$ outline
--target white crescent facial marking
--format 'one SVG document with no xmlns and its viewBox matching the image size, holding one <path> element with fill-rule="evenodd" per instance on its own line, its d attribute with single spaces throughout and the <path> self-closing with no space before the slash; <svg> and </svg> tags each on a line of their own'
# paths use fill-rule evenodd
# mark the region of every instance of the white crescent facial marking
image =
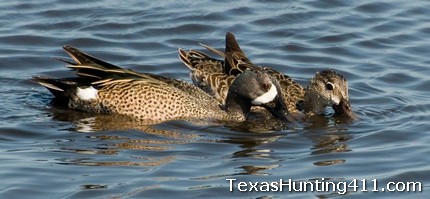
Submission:
<svg viewBox="0 0 430 199">
<path fill-rule="evenodd" d="M 254 99 L 251 103 L 254 105 L 259 105 L 264 104 L 270 102 L 276 97 L 278 93 L 275 85 L 273 84 L 271 84 L 271 89 L 270 87 L 269 91 Z"/>
<path fill-rule="evenodd" d="M 96 99 L 98 91 L 91 86 L 87 88 L 85 88 L 83 89 L 78 87 L 76 93 L 77 97 L 82 100 L 86 101 L 94 99 Z"/>
</svg>

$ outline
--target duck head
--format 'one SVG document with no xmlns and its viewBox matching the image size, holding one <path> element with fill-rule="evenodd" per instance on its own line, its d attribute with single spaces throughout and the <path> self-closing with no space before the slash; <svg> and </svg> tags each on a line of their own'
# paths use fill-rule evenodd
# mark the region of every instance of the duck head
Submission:
<svg viewBox="0 0 430 199">
<path fill-rule="evenodd" d="M 349 98 L 348 91 L 348 84 L 346 79 L 335 71 L 331 69 L 317 72 L 315 76 L 307 87 L 305 94 L 305 102 L 304 106 L 305 112 L 309 112 L 315 114 L 323 114 L 327 106 L 328 107 L 332 107 L 334 110 L 336 115 L 349 118 L 355 120 L 359 118 L 352 110 Z"/>
<path fill-rule="evenodd" d="M 281 91 L 278 81 L 262 71 L 246 70 L 243 73 L 239 74 L 230 87 L 227 95 L 226 106 L 227 111 L 236 111 L 241 113 L 246 116 L 249 112 L 252 106 L 260 106 L 265 108 L 275 117 L 283 121 L 294 121 L 294 120 L 289 113 L 283 97 Z"/>
</svg>

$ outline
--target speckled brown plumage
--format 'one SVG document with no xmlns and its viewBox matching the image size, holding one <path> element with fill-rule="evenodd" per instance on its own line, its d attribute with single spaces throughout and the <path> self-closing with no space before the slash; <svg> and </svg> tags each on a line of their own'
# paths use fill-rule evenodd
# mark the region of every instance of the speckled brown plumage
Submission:
<svg viewBox="0 0 430 199">
<path fill-rule="evenodd" d="M 183 81 L 157 75 L 146 73 L 138 73 L 128 69 L 124 69 L 101 60 L 84 53 L 75 48 L 68 46 L 63 47 L 69 55 L 73 58 L 76 63 L 64 60 L 71 69 L 75 70 L 78 77 L 58 79 L 54 79 L 41 77 L 35 77 L 34 80 L 40 84 L 48 88 L 58 99 L 71 108 L 90 112 L 103 113 L 116 113 L 130 116 L 144 120 L 161 121 L 183 119 L 209 119 L 233 121 L 243 121 L 248 111 L 239 108 L 251 106 L 252 99 L 232 100 L 249 103 L 246 105 L 233 106 L 229 109 L 220 103 L 212 96 L 195 86 Z M 232 96 L 245 97 L 256 95 L 248 92 L 243 95 L 235 94 L 237 90 L 242 90 L 241 88 L 232 89 Z M 252 78 L 258 78 L 261 76 L 256 73 L 246 76 Z M 265 91 L 255 92 L 258 98 L 259 93 L 264 93 Z M 278 107 L 279 110 L 287 110 Z M 263 76 L 268 76 L 262 72 Z"/>
<path fill-rule="evenodd" d="M 225 52 L 222 52 L 209 46 L 201 44 L 208 50 L 224 58 L 224 60 L 217 60 L 201 52 L 194 50 L 185 51 L 180 49 L 179 53 L 181 61 L 191 69 L 191 76 L 197 86 L 202 87 L 210 94 L 216 97 L 222 103 L 223 103 L 229 86 L 236 76 L 246 70 L 254 70 L 263 71 L 279 81 L 284 99 L 289 111 L 293 113 L 299 113 L 303 111 L 307 114 L 322 114 L 327 106 L 336 106 L 340 103 L 337 98 L 345 100 L 343 109 L 350 108 L 347 82 L 341 75 L 332 70 L 326 70 L 316 74 L 309 85 L 305 88 L 286 75 L 267 67 L 256 66 L 248 59 L 246 55 L 241 49 L 232 33 L 226 33 L 226 43 Z M 331 91 L 326 88 L 325 84 L 332 84 L 334 88 Z"/>
<path fill-rule="evenodd" d="M 299 111 L 297 105 L 300 101 L 304 99 L 305 89 L 291 78 L 286 75 L 267 67 L 262 67 L 255 65 L 247 58 L 245 54 L 240 48 L 232 33 L 227 33 L 226 38 L 226 51 L 225 53 L 205 45 L 202 45 L 215 54 L 223 56 L 224 60 L 218 60 L 196 50 L 185 51 L 179 48 L 179 55 L 182 62 L 191 69 L 190 75 L 194 83 L 210 94 L 214 96 L 222 103 L 224 103 L 229 87 L 236 76 L 246 70 L 260 70 L 266 72 L 279 81 L 286 104 L 290 112 L 295 112 Z"/>
</svg>

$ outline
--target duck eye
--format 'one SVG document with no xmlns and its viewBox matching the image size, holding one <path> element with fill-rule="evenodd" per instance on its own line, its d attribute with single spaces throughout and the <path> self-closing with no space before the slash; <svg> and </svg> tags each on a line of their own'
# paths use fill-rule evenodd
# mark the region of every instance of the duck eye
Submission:
<svg viewBox="0 0 430 199">
<path fill-rule="evenodd" d="M 268 91 L 270 87 L 270 84 L 264 83 L 261 85 L 263 90 Z"/>
<path fill-rule="evenodd" d="M 328 82 L 325 84 L 326 89 L 329 90 L 333 90 L 334 87 L 332 83 Z"/>
</svg>

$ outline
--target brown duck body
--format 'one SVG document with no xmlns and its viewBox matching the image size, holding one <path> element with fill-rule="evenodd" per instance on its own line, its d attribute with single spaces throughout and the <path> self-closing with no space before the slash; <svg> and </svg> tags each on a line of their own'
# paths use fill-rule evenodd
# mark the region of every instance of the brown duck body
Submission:
<svg viewBox="0 0 430 199">
<path fill-rule="evenodd" d="M 304 114 L 309 115 L 324 113 L 327 106 L 343 106 L 334 108 L 337 113 L 350 117 L 357 118 L 350 108 L 348 93 L 348 87 L 346 79 L 341 75 L 330 69 L 316 73 L 315 77 L 312 78 L 310 83 L 306 88 L 297 83 L 290 77 L 268 67 L 263 67 L 255 65 L 250 61 L 241 49 L 232 33 L 226 33 L 226 42 L 225 53 L 203 44 L 203 46 L 209 50 L 225 59 L 219 60 L 211 57 L 204 53 L 194 50 L 185 51 L 180 49 L 179 53 L 181 61 L 191 69 L 191 77 L 196 85 L 202 88 L 210 94 L 216 97 L 222 104 L 230 85 L 237 75 L 247 70 L 252 70 L 263 71 L 273 77 L 279 82 L 283 97 L 290 113 Z"/>
<path fill-rule="evenodd" d="M 74 59 L 76 63 L 63 60 L 69 64 L 68 67 L 76 71 L 77 77 L 59 79 L 55 79 L 42 77 L 35 77 L 34 80 L 47 88 L 54 94 L 59 101 L 71 108 L 89 112 L 102 113 L 116 113 L 130 116 L 144 120 L 159 121 L 186 119 L 210 119 L 230 121 L 242 121 L 246 119 L 246 114 L 250 111 L 240 108 L 250 106 L 253 99 L 238 101 L 248 103 L 246 106 L 237 106 L 233 103 L 228 107 L 221 105 L 216 99 L 199 88 L 193 85 L 183 81 L 157 75 L 145 73 L 138 73 L 131 70 L 121 68 L 84 53 L 77 49 L 66 45 L 64 48 L 69 55 Z M 249 93 L 242 95 L 232 92 L 231 96 L 236 96 L 241 99 L 253 95 Z M 249 78 L 258 78 L 260 77 L 252 73 Z M 258 98 L 258 94 L 264 94 L 264 90 L 254 95 Z M 287 110 L 280 107 L 281 111 Z M 274 96 L 272 100 L 276 100 Z"/>
<path fill-rule="evenodd" d="M 260 70 L 265 72 L 276 79 L 279 82 L 283 97 L 290 112 L 297 112 L 301 108 L 297 106 L 304 98 L 305 93 L 305 89 L 291 78 L 270 68 L 256 66 L 249 61 L 249 62 L 239 64 L 229 70 L 224 72 L 225 61 L 215 59 L 201 52 L 195 50 L 185 51 L 180 48 L 179 52 L 181 60 L 191 69 L 191 77 L 195 85 L 201 88 L 211 95 L 215 97 L 220 103 L 224 104 L 230 85 L 235 79 L 237 75 L 248 69 L 253 70 Z"/>
</svg>

